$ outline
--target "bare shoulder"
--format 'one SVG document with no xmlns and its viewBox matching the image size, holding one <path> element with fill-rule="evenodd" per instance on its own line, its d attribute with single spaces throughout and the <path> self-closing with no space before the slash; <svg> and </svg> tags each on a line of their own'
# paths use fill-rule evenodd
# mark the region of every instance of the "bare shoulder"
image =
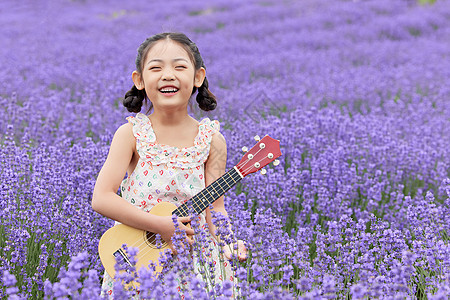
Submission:
<svg viewBox="0 0 450 300">
<path fill-rule="evenodd" d="M 211 142 L 209 155 L 205 163 L 206 181 L 207 185 L 208 184 L 222 175 L 225 171 L 226 164 L 227 158 L 227 150 L 226 141 L 224 137 L 219 131 L 213 134 Z"/>
<path fill-rule="evenodd" d="M 133 127 L 131 123 L 127 122 L 120 126 L 119 127 L 116 131 L 115 136 L 118 136 L 122 138 L 134 138 L 133 133 Z"/>
<path fill-rule="evenodd" d="M 107 158 L 98 176 L 94 192 L 95 193 L 116 192 L 132 160 L 136 146 L 136 143 L 133 134 L 131 124 L 127 123 L 120 126 L 116 131 L 112 140 Z"/>
<path fill-rule="evenodd" d="M 225 159 L 226 157 L 227 150 L 226 141 L 224 137 L 221 132 L 217 132 L 213 134 L 211 141 L 210 153 L 214 155 L 216 155 L 222 153 L 222 155 L 225 154 Z"/>
<path fill-rule="evenodd" d="M 133 150 L 136 146 L 136 141 L 133 132 L 133 128 L 132 124 L 128 123 L 124 123 L 126 124 L 121 125 L 116 131 L 113 138 L 113 142 L 118 142 L 122 145 L 132 146 Z"/>
<path fill-rule="evenodd" d="M 115 164 L 119 160 L 125 160 L 128 164 L 136 151 L 136 140 L 133 135 L 132 124 L 128 123 L 125 123 L 118 128 L 115 133 L 111 142 L 111 143 L 107 160 L 112 160 Z"/>
</svg>

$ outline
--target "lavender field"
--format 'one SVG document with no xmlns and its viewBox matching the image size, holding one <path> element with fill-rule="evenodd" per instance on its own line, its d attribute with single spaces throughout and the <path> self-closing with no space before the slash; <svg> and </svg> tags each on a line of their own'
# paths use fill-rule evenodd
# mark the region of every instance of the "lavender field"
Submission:
<svg viewBox="0 0 450 300">
<path fill-rule="evenodd" d="M 237 236 L 248 243 L 249 255 L 247 262 L 236 265 L 240 296 L 245 299 L 446 299 L 450 293 L 450 4 L 448 0 L 427 1 L 389 0 L 295 0 L 131 1 L 108 0 L 16 1 L 7 0 L 0 3 L 0 221 L 0 299 L 98 299 L 103 271 L 97 249 L 99 238 L 114 222 L 94 212 L 90 204 L 96 177 L 106 157 L 113 134 L 129 114 L 120 101 L 132 85 L 131 77 L 138 46 L 147 37 L 163 31 L 182 31 L 196 42 L 205 61 L 211 91 L 218 97 L 218 109 L 207 113 L 195 107 L 191 114 L 198 119 L 206 117 L 219 120 L 228 145 L 228 168 L 233 167 L 242 157 L 241 147 L 254 145 L 254 135 L 268 135 L 280 140 L 282 153 L 280 166 L 267 168 L 267 175 L 252 174 L 226 194 L 225 202 Z M 206 292 L 201 282 L 191 280 L 192 293 L 184 299 L 228 299 L 233 288 L 228 283 Z M 147 281 L 148 298 L 177 299 L 176 282 L 168 277 L 164 283 Z M 117 299 L 128 297 L 125 291 L 117 292 Z"/>
</svg>

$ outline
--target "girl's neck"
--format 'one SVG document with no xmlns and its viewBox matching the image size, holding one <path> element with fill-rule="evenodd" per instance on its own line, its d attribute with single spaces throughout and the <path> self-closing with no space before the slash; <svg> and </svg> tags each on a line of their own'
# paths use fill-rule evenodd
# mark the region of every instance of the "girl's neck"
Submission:
<svg viewBox="0 0 450 300">
<path fill-rule="evenodd" d="M 172 110 L 168 111 L 164 110 L 154 110 L 152 114 L 149 117 L 152 123 L 153 124 L 157 124 L 165 126 L 181 126 L 186 123 L 192 121 L 192 117 L 188 116 L 187 109 L 185 110 L 175 110 L 177 111 Z"/>
</svg>

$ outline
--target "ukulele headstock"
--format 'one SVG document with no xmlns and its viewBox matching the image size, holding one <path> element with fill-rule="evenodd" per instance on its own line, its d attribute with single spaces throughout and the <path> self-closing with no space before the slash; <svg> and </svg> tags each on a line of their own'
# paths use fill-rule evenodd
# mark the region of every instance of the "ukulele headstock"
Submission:
<svg viewBox="0 0 450 300">
<path fill-rule="evenodd" d="M 236 166 L 241 174 L 245 177 L 247 175 L 258 171 L 270 163 L 273 162 L 275 166 L 279 164 L 278 157 L 281 156 L 280 141 L 272 138 L 267 135 L 260 139 L 258 135 L 254 137 L 257 142 L 248 152 L 245 146 L 242 150 L 246 153 L 239 162 Z M 263 175 L 265 173 L 264 170 L 262 170 Z"/>
</svg>

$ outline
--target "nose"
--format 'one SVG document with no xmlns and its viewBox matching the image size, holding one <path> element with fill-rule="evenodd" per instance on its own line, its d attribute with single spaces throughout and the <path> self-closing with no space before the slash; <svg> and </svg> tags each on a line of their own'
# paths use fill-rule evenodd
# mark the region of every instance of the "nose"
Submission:
<svg viewBox="0 0 450 300">
<path fill-rule="evenodd" d="M 162 75 L 162 80 L 165 81 L 171 81 L 175 79 L 173 71 L 171 68 L 164 68 Z"/>
</svg>

